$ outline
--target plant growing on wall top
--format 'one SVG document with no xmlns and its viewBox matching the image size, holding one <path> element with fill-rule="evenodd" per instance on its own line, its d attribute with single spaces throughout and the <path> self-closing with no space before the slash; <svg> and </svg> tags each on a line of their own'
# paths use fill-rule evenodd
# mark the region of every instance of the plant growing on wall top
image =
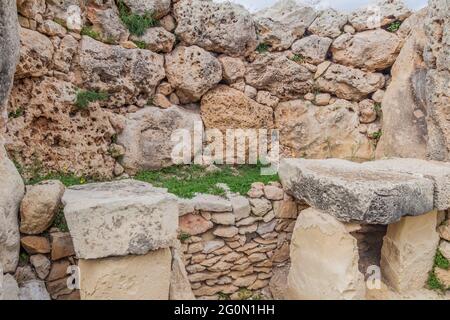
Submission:
<svg viewBox="0 0 450 320">
<path fill-rule="evenodd" d="M 133 14 L 129 9 L 123 2 L 122 0 L 118 0 L 117 3 L 119 11 L 119 16 L 121 20 L 128 29 L 132 35 L 142 36 L 148 28 L 155 26 L 157 23 L 157 19 L 154 18 L 152 12 L 147 12 L 143 15 Z"/>
</svg>

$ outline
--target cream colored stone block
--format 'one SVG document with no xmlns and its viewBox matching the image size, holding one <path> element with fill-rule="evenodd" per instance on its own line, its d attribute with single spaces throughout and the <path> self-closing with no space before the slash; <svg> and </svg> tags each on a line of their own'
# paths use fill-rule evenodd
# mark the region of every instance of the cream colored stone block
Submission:
<svg viewBox="0 0 450 320">
<path fill-rule="evenodd" d="M 293 234 L 290 252 L 291 260 L 291 266 L 288 278 L 287 299 L 362 299 L 365 295 L 365 287 L 364 278 L 358 269 L 359 256 L 358 252 L 357 241 L 348 231 L 345 224 L 340 222 L 331 215 L 312 208 L 300 212 Z"/>
<path fill-rule="evenodd" d="M 82 300 L 168 300 L 171 274 L 171 252 L 169 248 L 149 252 L 148 254 L 139 256 L 133 255 L 121 257 L 113 257 L 91 260 L 79 259 L 80 276 L 80 292 Z"/>
<path fill-rule="evenodd" d="M 413 217 L 404 217 L 399 222 L 389 225 L 386 236 L 384 238 L 381 256 L 381 266 L 383 279 L 387 285 L 397 291 L 402 292 L 409 290 L 414 290 L 423 288 L 426 282 L 429 272 L 433 265 L 433 261 L 439 241 L 439 236 L 436 231 L 437 217 L 437 211 L 435 210 L 424 215 Z"/>
</svg>

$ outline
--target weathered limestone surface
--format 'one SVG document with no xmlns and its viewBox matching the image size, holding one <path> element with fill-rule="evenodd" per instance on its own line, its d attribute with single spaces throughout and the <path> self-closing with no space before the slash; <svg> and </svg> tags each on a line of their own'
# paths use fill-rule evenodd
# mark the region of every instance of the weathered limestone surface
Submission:
<svg viewBox="0 0 450 320">
<path fill-rule="evenodd" d="M 176 238 L 176 231 L 178 227 L 178 202 L 174 196 L 166 193 L 165 189 L 154 188 L 149 184 L 132 180 L 121 180 L 115 182 L 99 183 L 77 186 L 67 189 L 63 197 L 64 211 L 67 222 L 73 241 L 77 257 L 83 259 L 96 259 L 111 256 L 121 256 L 131 254 L 145 254 L 149 251 L 171 246 Z"/>
<path fill-rule="evenodd" d="M 19 260 L 20 238 L 18 220 L 18 214 L 20 203 L 24 195 L 24 184 L 20 175 L 12 162 L 7 157 L 2 145 L 0 145 L 0 232 L 0 263 L 3 267 L 4 272 L 14 272 Z"/>
<path fill-rule="evenodd" d="M 195 297 L 192 291 L 191 287 L 185 267 L 183 259 L 182 253 L 179 248 L 172 248 L 172 264 L 170 284 L 169 300 L 195 300 Z"/>
<path fill-rule="evenodd" d="M 79 259 L 80 277 L 80 294 L 82 300 L 168 300 L 171 274 L 171 252 L 169 248 L 152 251 L 144 255 L 130 255 L 123 257 L 112 257 L 101 259 L 89 260 Z"/>
<path fill-rule="evenodd" d="M 395 222 L 405 215 L 420 215 L 433 210 L 433 203 L 434 185 L 432 180 L 423 177 L 394 172 L 388 172 L 377 170 L 371 170 L 359 164 L 337 159 L 320 160 L 284 159 L 280 165 L 279 174 L 284 186 L 298 199 L 302 199 L 313 207 L 327 212 L 341 221 L 353 221 L 377 224 L 387 224 Z"/>
<path fill-rule="evenodd" d="M 178 23 L 175 33 L 185 42 L 191 45 L 197 45 L 207 50 L 227 54 L 231 56 L 246 55 L 253 51 L 257 46 L 255 26 L 251 15 L 241 6 L 229 2 L 221 3 L 216 3 L 212 1 L 186 0 L 181 0 L 174 4 L 174 16 Z"/>
<path fill-rule="evenodd" d="M 201 123 L 201 119 L 198 112 L 189 110 L 176 106 L 172 106 L 167 109 L 162 109 L 155 107 L 148 107 L 128 115 L 126 120 L 124 129 L 118 137 L 117 142 L 125 147 L 125 152 L 121 160 L 121 163 L 125 169 L 131 173 L 135 173 L 141 169 L 156 169 L 172 165 L 173 163 L 171 154 L 174 147 L 179 141 L 172 141 L 171 136 L 178 130 L 186 129 L 192 136 L 194 129 L 194 123 Z"/>
<path fill-rule="evenodd" d="M 327 213 L 312 208 L 304 210 L 300 213 L 294 228 L 290 251 L 291 263 L 287 285 L 287 298 L 292 299 L 363 299 L 365 295 L 365 288 L 364 277 L 358 269 L 359 254 L 356 239 L 350 234 L 345 225 Z"/>
<path fill-rule="evenodd" d="M 441 210 L 446 210 L 450 208 L 450 163 L 434 161 L 428 161 L 419 159 L 403 158 L 382 160 L 364 163 L 364 167 L 391 172 L 398 172 L 410 174 L 416 176 L 422 176 L 434 181 L 434 208 Z"/>
<path fill-rule="evenodd" d="M 1 68 L 0 77 L 0 143 L 2 143 L 2 139 L 1 134 L 3 134 L 4 127 L 7 117 L 7 113 L 5 106 L 11 88 L 13 77 L 19 57 L 19 39 L 18 24 L 16 6 L 16 1 L 12 0 L 7 0 L 2 2 L 0 9 L 0 70 Z"/>
<path fill-rule="evenodd" d="M 408 290 L 415 290 L 423 288 L 433 265 L 433 260 L 439 241 L 439 236 L 436 231 L 437 211 L 435 210 L 424 215 L 416 217 L 404 217 L 399 222 L 389 225 L 387 233 L 383 241 L 381 260 L 381 267 L 383 278 L 389 286 L 400 292 L 405 292 Z"/>
</svg>

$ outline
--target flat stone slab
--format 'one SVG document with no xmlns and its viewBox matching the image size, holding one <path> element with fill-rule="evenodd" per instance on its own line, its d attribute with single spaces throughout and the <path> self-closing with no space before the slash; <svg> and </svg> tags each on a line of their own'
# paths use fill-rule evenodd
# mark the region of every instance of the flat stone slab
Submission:
<svg viewBox="0 0 450 320">
<path fill-rule="evenodd" d="M 316 160 L 296 159 L 283 159 L 280 164 L 279 175 L 285 189 L 298 199 L 303 200 L 313 207 L 324 211 L 332 215 L 341 221 L 375 224 L 390 224 L 399 220 L 403 216 L 408 215 L 412 216 L 421 215 L 433 210 L 433 201 L 434 185 L 433 181 L 427 178 L 408 174 L 371 169 L 361 164 L 339 159 Z"/>
<path fill-rule="evenodd" d="M 155 188 L 150 184 L 133 180 L 121 180 L 113 182 L 98 183 L 76 186 L 66 189 L 62 201 L 65 206 L 64 212 L 72 238 L 77 257 L 81 259 L 94 259 L 112 256 L 122 256 L 131 254 L 142 255 L 150 251 L 172 246 L 177 236 L 179 208 L 177 198 L 173 195 L 167 193 L 165 189 Z"/>
<path fill-rule="evenodd" d="M 402 158 L 393 158 L 391 159 L 381 160 L 363 163 L 364 167 L 392 172 L 392 171 L 397 172 L 405 173 L 430 179 L 434 182 L 434 208 L 440 210 L 445 210 L 450 208 L 450 163 L 445 162 L 421 160 L 422 159 Z"/>
</svg>

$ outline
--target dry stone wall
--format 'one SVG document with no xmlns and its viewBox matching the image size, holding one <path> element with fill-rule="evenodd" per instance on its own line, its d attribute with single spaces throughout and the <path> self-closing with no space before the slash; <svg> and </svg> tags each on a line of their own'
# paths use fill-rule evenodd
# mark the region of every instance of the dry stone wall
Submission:
<svg viewBox="0 0 450 320">
<path fill-rule="evenodd" d="M 9 119 L 6 136 L 10 156 L 28 172 L 39 171 L 43 172 L 56 171 L 108 177 L 171 165 L 171 158 L 152 151 L 155 145 L 160 149 L 171 150 L 170 132 L 178 128 L 186 128 L 186 124 L 172 119 L 161 120 L 161 113 L 174 108 L 195 112 L 207 128 L 275 128 L 281 130 L 281 147 L 283 155 L 315 158 L 334 157 L 358 160 L 373 159 L 376 142 L 381 133 L 380 112 L 382 97 L 391 80 L 390 69 L 404 43 L 405 34 L 389 27 L 390 23 L 403 21 L 412 13 L 399 1 L 380 1 L 382 28 L 364 25 L 368 10 L 346 15 L 331 9 L 320 11 L 285 0 L 253 15 L 239 5 L 196 0 L 165 1 L 38 1 L 24 0 L 17 2 L 20 26 L 20 61 L 15 74 L 15 83 L 7 108 Z M 144 14 L 150 9 L 158 23 L 137 34 L 126 27 L 121 18 L 125 14 Z M 85 90 L 106 94 L 94 102 L 80 106 L 76 103 L 79 93 Z"/>
</svg>

